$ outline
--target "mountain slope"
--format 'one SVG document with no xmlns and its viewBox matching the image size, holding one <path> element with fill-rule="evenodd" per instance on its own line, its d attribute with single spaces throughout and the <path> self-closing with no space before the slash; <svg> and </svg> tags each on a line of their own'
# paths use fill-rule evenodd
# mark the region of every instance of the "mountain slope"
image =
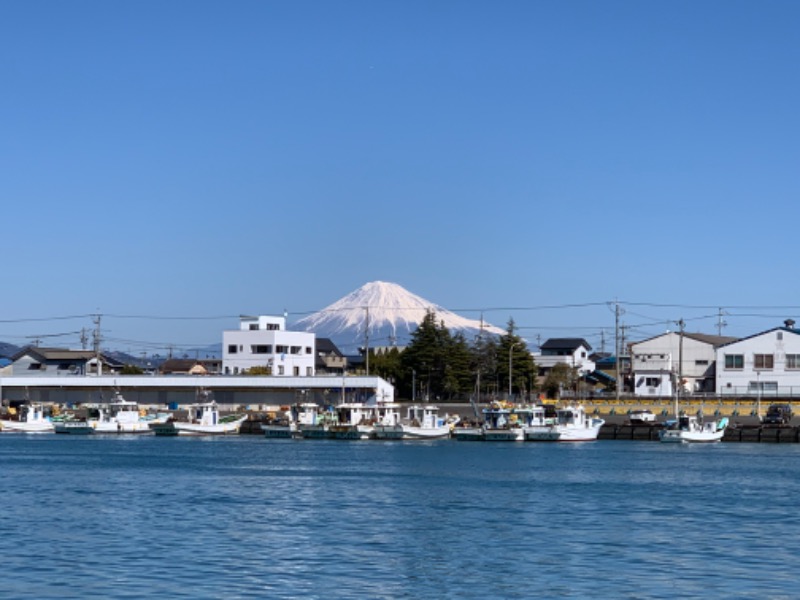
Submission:
<svg viewBox="0 0 800 600">
<path fill-rule="evenodd" d="M 376 281 L 368 283 L 325 308 L 296 322 L 293 329 L 311 331 L 319 337 L 331 338 L 345 353 L 350 353 L 365 344 L 365 331 L 369 323 L 369 347 L 395 345 L 402 346 L 407 345 L 412 332 L 418 327 L 428 311 L 435 311 L 437 322 L 441 322 L 452 331 L 462 331 L 468 336 L 472 334 L 477 335 L 481 328 L 481 322 L 462 317 L 410 292 L 398 284 Z M 483 333 L 503 334 L 504 330 L 484 323 Z"/>
</svg>

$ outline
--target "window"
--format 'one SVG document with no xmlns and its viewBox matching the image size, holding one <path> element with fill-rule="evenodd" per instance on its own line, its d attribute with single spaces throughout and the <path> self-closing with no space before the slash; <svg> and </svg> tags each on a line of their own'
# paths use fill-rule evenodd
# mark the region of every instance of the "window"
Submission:
<svg viewBox="0 0 800 600">
<path fill-rule="evenodd" d="M 773 369 L 774 365 L 774 355 L 770 354 L 754 354 L 754 369 Z"/>
<path fill-rule="evenodd" d="M 278 368 L 278 375 L 284 375 L 284 367 L 283 365 L 279 365 Z"/>
<path fill-rule="evenodd" d="M 778 388 L 777 382 L 771 381 L 749 381 L 749 391 L 773 392 L 777 392 Z"/>
<path fill-rule="evenodd" d="M 228 353 L 231 354 L 236 354 L 237 352 L 237 346 L 233 344 L 232 344 L 228 346 Z"/>
<path fill-rule="evenodd" d="M 661 382 L 660 378 L 654 377 L 646 377 L 645 380 L 645 385 L 648 387 L 659 387 L 661 383 Z"/>
<path fill-rule="evenodd" d="M 295 355 L 301 353 L 301 347 L 299 346 L 291 346 L 291 354 Z"/>
<path fill-rule="evenodd" d="M 305 349 L 305 353 L 308 354 L 312 354 L 312 348 L 310 347 L 306 347 Z"/>
<path fill-rule="evenodd" d="M 28 370 L 41 370 L 42 368 L 42 364 L 40 363 L 32 363 L 28 365 Z"/>
<path fill-rule="evenodd" d="M 298 366 L 294 366 L 293 369 L 293 375 L 295 376 L 299 376 L 300 374 L 300 369 Z"/>
<path fill-rule="evenodd" d="M 258 324 L 250 324 L 249 326 L 249 330 L 258 330 Z"/>
<path fill-rule="evenodd" d="M 283 354 L 289 353 L 288 352 L 288 346 L 284 345 L 276 345 L 276 353 Z"/>
<path fill-rule="evenodd" d="M 786 359 L 785 368 L 788 370 L 800 369 L 800 354 L 787 354 Z"/>
<path fill-rule="evenodd" d="M 266 327 L 266 329 L 272 331 L 279 330 L 279 325 L 274 323 L 268 323 Z"/>
<path fill-rule="evenodd" d="M 779 332 L 781 331 L 777 332 L 777 340 L 783 340 L 783 332 Z"/>
<path fill-rule="evenodd" d="M 709 364 L 709 361 L 707 360 L 696 360 L 695 363 L 698 366 L 705 366 Z"/>
<path fill-rule="evenodd" d="M 744 369 L 744 355 L 738 354 L 725 354 L 725 369 Z"/>
<path fill-rule="evenodd" d="M 313 371 L 312 367 L 308 366 L 306 368 L 306 375 L 309 376 L 313 376 Z"/>
<path fill-rule="evenodd" d="M 256 354 L 272 354 L 272 345 L 251 345 L 251 353 Z"/>
</svg>

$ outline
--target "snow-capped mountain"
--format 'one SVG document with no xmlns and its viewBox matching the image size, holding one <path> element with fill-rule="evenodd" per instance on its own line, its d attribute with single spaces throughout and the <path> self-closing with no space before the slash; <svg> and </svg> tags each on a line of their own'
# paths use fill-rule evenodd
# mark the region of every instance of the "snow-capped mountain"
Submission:
<svg viewBox="0 0 800 600">
<path fill-rule="evenodd" d="M 365 344 L 365 331 L 368 322 L 370 347 L 395 345 L 404 346 L 408 344 L 411 334 L 422 321 L 429 310 L 435 312 L 437 322 L 442 322 L 451 332 L 463 331 L 468 337 L 481 331 L 481 321 L 464 318 L 408 291 L 399 284 L 376 281 L 368 283 L 321 310 L 297 321 L 291 329 L 314 332 L 319 337 L 332 339 L 343 352 L 352 353 Z M 505 330 L 483 323 L 483 332 L 499 335 L 503 334 Z"/>
</svg>

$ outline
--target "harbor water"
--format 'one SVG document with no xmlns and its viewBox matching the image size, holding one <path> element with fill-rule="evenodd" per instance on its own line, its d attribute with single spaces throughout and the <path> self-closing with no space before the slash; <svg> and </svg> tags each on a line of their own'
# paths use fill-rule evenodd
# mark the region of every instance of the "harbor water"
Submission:
<svg viewBox="0 0 800 600">
<path fill-rule="evenodd" d="M 1 434 L 0 440 L 3 518 L 0 522 L 0 550 L 4 563 L 2 589 L 6 598 L 794 598 L 800 595 L 794 565 L 800 550 L 800 519 L 795 500 L 800 494 L 800 449 L 797 445 L 721 444 L 699 446 L 620 441 L 571 444 L 432 442 L 362 442 L 266 440 L 262 437 L 182 438 Z"/>
</svg>

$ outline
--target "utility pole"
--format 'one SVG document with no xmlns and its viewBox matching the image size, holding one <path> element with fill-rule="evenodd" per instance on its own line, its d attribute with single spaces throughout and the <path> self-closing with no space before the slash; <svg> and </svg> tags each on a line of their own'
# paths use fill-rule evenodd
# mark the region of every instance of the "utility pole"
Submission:
<svg viewBox="0 0 800 600">
<path fill-rule="evenodd" d="M 676 323 L 679 327 L 679 342 L 678 375 L 678 400 L 679 402 L 683 392 L 683 346 L 685 322 L 682 318 Z"/>
<path fill-rule="evenodd" d="M 99 313 L 94 316 L 93 322 L 95 326 L 93 334 L 93 350 L 95 355 L 96 365 L 96 373 L 98 376 L 102 375 L 102 365 L 100 357 L 101 329 L 101 316 Z"/>
<path fill-rule="evenodd" d="M 366 312 L 365 327 L 365 359 L 366 375 L 369 376 L 369 329 L 370 325 L 369 310 L 369 306 L 364 307 Z"/>
<path fill-rule="evenodd" d="M 718 320 L 717 327 L 719 336 L 722 336 L 722 329 L 727 326 L 727 323 L 725 322 L 723 316 L 726 314 L 722 308 L 719 308 L 718 313 Z"/>
<path fill-rule="evenodd" d="M 620 365 L 621 361 L 619 324 L 620 314 L 619 302 L 615 302 L 615 366 L 616 388 L 616 398 L 617 404 L 620 400 L 621 379 L 620 376 L 621 370 Z"/>
</svg>

